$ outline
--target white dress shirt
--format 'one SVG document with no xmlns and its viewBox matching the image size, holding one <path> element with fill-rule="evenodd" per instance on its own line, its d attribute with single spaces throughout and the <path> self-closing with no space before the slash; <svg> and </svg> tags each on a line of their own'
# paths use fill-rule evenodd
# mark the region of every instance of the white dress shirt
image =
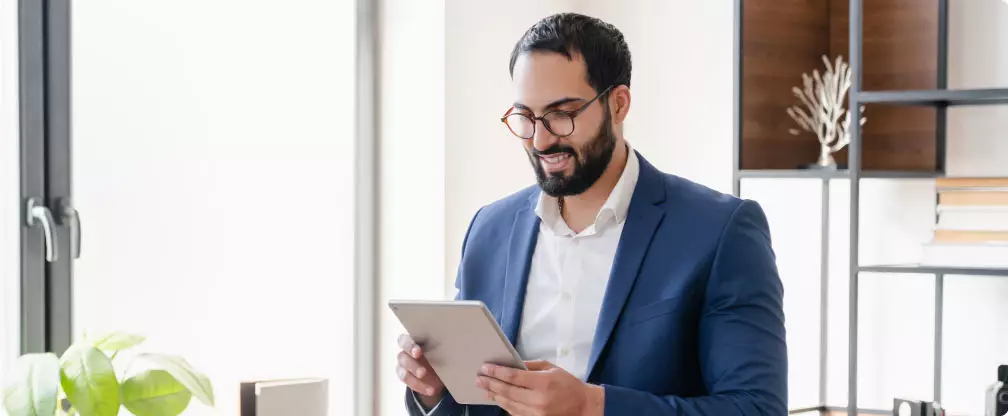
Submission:
<svg viewBox="0 0 1008 416">
<path fill-rule="evenodd" d="M 578 233 L 573 232 L 561 216 L 558 199 L 541 192 L 535 211 L 540 218 L 540 227 L 529 273 L 518 341 L 515 347 L 523 360 L 546 360 L 560 367 L 582 380 L 587 379 L 587 368 L 597 323 L 615 255 L 639 173 L 639 160 L 632 148 L 627 144 L 627 160 L 618 182 L 596 216 L 594 223 Z M 425 413 L 431 416 L 441 403 Z M 417 407 L 422 407 L 414 394 Z"/>
<path fill-rule="evenodd" d="M 617 183 L 597 215 L 593 224 L 576 234 L 561 217 L 557 198 L 541 193 L 535 212 L 541 219 L 537 241 L 530 268 L 518 341 L 516 348 L 523 360 L 546 360 L 564 369 L 582 380 L 587 378 L 587 367 L 599 315 L 615 255 L 639 173 L 639 161 L 631 147 L 627 146 L 628 155 L 625 167 Z"/>
</svg>

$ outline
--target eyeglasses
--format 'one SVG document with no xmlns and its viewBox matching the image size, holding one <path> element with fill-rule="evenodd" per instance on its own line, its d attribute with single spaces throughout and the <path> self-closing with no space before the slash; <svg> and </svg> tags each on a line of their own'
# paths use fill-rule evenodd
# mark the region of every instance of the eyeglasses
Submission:
<svg viewBox="0 0 1008 416">
<path fill-rule="evenodd" d="M 520 113 L 514 113 L 515 107 L 510 108 L 501 119 L 501 120 L 509 129 L 514 135 L 522 139 L 529 139 L 534 136 L 536 127 L 536 121 L 541 121 L 546 129 L 555 136 L 564 137 L 571 135 L 574 131 L 574 119 L 600 97 L 607 93 L 613 87 L 611 86 L 605 89 L 578 109 L 570 111 L 560 110 L 556 110 L 548 112 L 538 117 L 530 114 Z"/>
</svg>

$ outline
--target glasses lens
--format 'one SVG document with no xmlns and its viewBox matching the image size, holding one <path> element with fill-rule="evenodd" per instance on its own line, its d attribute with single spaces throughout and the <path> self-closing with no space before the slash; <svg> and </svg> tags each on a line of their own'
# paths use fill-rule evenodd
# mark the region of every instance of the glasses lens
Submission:
<svg viewBox="0 0 1008 416">
<path fill-rule="evenodd" d="M 572 134 L 574 129 L 574 121 L 570 114 L 563 112 L 549 112 L 544 117 L 544 121 L 547 125 L 547 127 L 554 135 L 561 136 L 566 136 Z"/>
<path fill-rule="evenodd" d="M 525 139 L 532 138 L 534 131 L 534 123 L 531 118 L 526 115 L 525 114 L 509 114 L 505 120 L 508 127 L 512 132 L 512 133 L 521 138 Z"/>
</svg>

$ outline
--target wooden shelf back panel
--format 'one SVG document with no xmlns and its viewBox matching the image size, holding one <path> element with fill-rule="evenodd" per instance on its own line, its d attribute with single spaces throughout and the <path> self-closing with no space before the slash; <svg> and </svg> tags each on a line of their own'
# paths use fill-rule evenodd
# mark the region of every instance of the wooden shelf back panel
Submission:
<svg viewBox="0 0 1008 416">
<path fill-rule="evenodd" d="M 742 97 L 742 128 L 741 161 L 743 169 L 792 169 L 817 157 L 818 143 L 808 136 L 793 136 L 787 132 L 795 124 L 786 113 L 786 109 L 795 103 L 796 98 L 791 91 L 792 87 L 801 85 L 801 74 L 821 65 L 820 57 L 828 47 L 828 3 L 824 0 L 743 0 L 742 50 L 743 54 Z"/>
<path fill-rule="evenodd" d="M 868 104 L 865 108 L 866 123 L 862 129 L 862 169 L 869 170 L 935 171 L 936 167 L 936 109 L 929 107 L 917 107 Z M 846 163 L 848 154 L 846 148 L 834 155 L 838 163 Z"/>
</svg>

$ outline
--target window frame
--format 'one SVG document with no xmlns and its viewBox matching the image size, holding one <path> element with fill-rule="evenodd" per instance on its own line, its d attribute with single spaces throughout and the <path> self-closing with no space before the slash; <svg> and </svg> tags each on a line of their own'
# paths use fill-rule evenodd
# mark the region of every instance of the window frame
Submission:
<svg viewBox="0 0 1008 416">
<path fill-rule="evenodd" d="M 69 0 L 18 0 L 18 75 L 20 206 L 21 212 L 20 221 L 20 353 L 49 352 L 60 354 L 69 347 L 72 336 L 72 292 L 71 277 L 72 263 L 68 228 L 63 225 L 60 203 L 70 197 L 70 101 Z M 53 239 L 56 257 L 51 263 L 46 260 L 46 242 L 42 228 L 28 226 L 29 211 L 26 206 L 31 199 L 40 200 L 53 216 Z"/>
</svg>

